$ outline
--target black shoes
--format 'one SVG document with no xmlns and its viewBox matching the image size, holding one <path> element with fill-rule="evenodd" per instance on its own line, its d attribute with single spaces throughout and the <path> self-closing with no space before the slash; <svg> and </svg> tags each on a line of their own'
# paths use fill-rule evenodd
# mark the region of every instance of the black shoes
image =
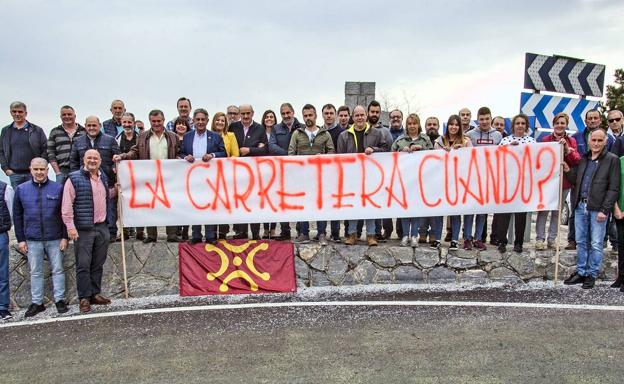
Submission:
<svg viewBox="0 0 624 384">
<path fill-rule="evenodd" d="M 66 313 L 69 309 L 67 306 L 66 302 L 63 300 L 59 300 L 59 301 L 55 303 L 56 308 L 58 313 Z"/>
<path fill-rule="evenodd" d="M 502 254 L 505 254 L 506 252 L 506 244 L 501 242 L 499 242 L 497 246 L 498 251 Z"/>
<path fill-rule="evenodd" d="M 523 246 L 519 244 L 515 244 L 513 248 L 513 251 L 517 253 L 522 253 L 523 251 Z"/>
<path fill-rule="evenodd" d="M 155 243 L 157 240 L 155 238 L 147 237 L 145 238 L 141 241 L 145 244 L 151 243 Z"/>
<path fill-rule="evenodd" d="M 175 243 L 180 242 L 180 238 L 176 235 L 172 236 L 168 236 L 166 241 L 170 243 Z"/>
<path fill-rule="evenodd" d="M 591 276 L 587 276 L 584 281 L 582 285 L 582 288 L 585 289 L 590 289 L 594 287 L 595 283 L 595 278 Z"/>
<path fill-rule="evenodd" d="M 9 320 L 13 318 L 12 314 L 7 310 L 0 310 L 0 318 L 3 320 Z"/>
<path fill-rule="evenodd" d="M 611 286 L 610 284 L 610 288 L 621 288 L 623 285 L 624 276 L 622 275 L 618 275 L 617 279 L 615 281 Z"/>
<path fill-rule="evenodd" d="M 27 317 L 32 317 L 46 310 L 46 308 L 43 304 L 39 304 L 31 303 L 24 315 L 27 319 Z"/>
<path fill-rule="evenodd" d="M 194 245 L 202 242 L 202 240 L 201 239 L 193 238 L 188 241 L 188 242 L 190 245 Z"/>
<path fill-rule="evenodd" d="M 585 283 L 586 277 L 580 275 L 575 272 L 568 278 L 564 280 L 564 284 L 566 285 L 583 284 Z M 595 278 L 592 284 L 592 288 L 595 281 Z"/>
<path fill-rule="evenodd" d="M 248 234 L 244 232 L 241 232 L 236 234 L 231 238 L 234 239 L 246 239 L 248 238 Z"/>
</svg>

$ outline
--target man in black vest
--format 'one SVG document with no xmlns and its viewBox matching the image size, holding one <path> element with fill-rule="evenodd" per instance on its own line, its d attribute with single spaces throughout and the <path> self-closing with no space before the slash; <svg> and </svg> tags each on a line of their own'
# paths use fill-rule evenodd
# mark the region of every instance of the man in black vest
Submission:
<svg viewBox="0 0 624 384">
<path fill-rule="evenodd" d="M 252 106 L 247 104 L 239 106 L 241 121 L 230 124 L 229 130 L 234 133 L 238 143 L 240 151 L 240 155 L 244 157 L 251 156 L 264 156 L 268 155 L 268 142 L 265 130 L 261 125 L 253 121 L 253 116 L 254 112 Z M 233 238 L 242 239 L 248 238 L 247 228 L 247 224 L 235 224 L 234 227 L 236 234 Z M 259 234 L 260 224 L 250 224 L 253 239 L 256 240 L 260 238 Z"/>
<path fill-rule="evenodd" d="M 13 188 L 0 180 L 0 318 L 4 320 L 8 320 L 12 318 L 12 314 L 8 310 L 10 302 L 9 281 L 9 239 L 8 232 L 11 227 L 11 211 L 13 204 L 13 199 L 14 193 Z"/>
<path fill-rule="evenodd" d="M 63 192 L 62 217 L 67 228 L 68 236 L 74 243 L 74 249 L 76 260 L 76 282 L 79 301 L 79 308 L 81 312 L 89 312 L 92 304 L 106 305 L 111 303 L 110 299 L 100 295 L 103 266 L 106 260 L 110 234 L 107 227 L 107 206 L 110 202 L 108 178 L 105 173 L 100 171 L 101 159 L 100 153 L 94 149 L 88 149 L 84 156 L 84 166 L 79 170 L 70 173 Z"/>
</svg>

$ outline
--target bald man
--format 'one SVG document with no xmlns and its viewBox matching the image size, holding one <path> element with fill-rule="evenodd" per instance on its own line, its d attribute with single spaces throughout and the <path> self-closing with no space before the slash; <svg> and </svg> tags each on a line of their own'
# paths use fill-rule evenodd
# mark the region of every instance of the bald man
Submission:
<svg viewBox="0 0 624 384">
<path fill-rule="evenodd" d="M 78 170 L 84 165 L 84 157 L 87 150 L 94 149 L 98 151 L 101 157 L 101 163 L 100 168 L 106 175 L 111 186 L 115 185 L 116 181 L 116 175 L 114 169 L 113 156 L 120 154 L 120 149 L 118 144 L 114 137 L 101 133 L 101 125 L 97 116 L 88 116 L 85 121 L 85 128 L 86 134 L 75 139 L 70 156 L 70 172 Z M 108 214 L 109 216 L 109 229 L 111 241 L 121 240 L 117 238 L 117 222 L 116 195 L 111 200 L 111 210 Z"/>
<path fill-rule="evenodd" d="M 101 283 L 104 264 L 106 260 L 110 235 L 107 225 L 107 214 L 110 210 L 111 201 L 109 197 L 109 180 L 105 172 L 99 171 L 102 161 L 100 153 L 94 149 L 87 149 L 84 154 L 83 167 L 70 173 L 64 187 L 62 206 L 62 218 L 67 230 L 69 239 L 73 240 L 76 263 L 76 282 L 78 294 L 80 312 L 85 313 L 91 311 L 91 304 L 105 305 L 110 304 L 111 300 L 101 295 Z"/>
<path fill-rule="evenodd" d="M 352 116 L 354 123 L 350 128 L 340 134 L 338 138 L 336 153 L 363 153 L 370 155 L 376 152 L 384 152 L 388 150 L 388 145 L 381 130 L 371 127 L 367 121 L 367 111 L 363 106 L 359 105 L 353 109 Z M 375 235 L 375 219 L 365 219 L 368 246 L 377 246 L 377 241 Z M 349 220 L 347 237 L 345 241 L 345 245 L 354 245 L 357 240 L 357 220 Z"/>
<path fill-rule="evenodd" d="M 237 140 L 239 147 L 241 156 L 263 156 L 268 155 L 268 140 L 264 128 L 258 123 L 253 120 L 254 112 L 253 107 L 247 103 L 239 107 L 241 121 L 231 123 L 229 127 L 230 132 L 233 132 Z M 247 224 L 237 224 L 233 226 L 236 233 L 234 238 L 239 239 L 244 239 L 248 238 L 248 231 Z M 250 224 L 252 239 L 256 240 L 260 238 L 259 233 L 260 224 Z"/>
</svg>

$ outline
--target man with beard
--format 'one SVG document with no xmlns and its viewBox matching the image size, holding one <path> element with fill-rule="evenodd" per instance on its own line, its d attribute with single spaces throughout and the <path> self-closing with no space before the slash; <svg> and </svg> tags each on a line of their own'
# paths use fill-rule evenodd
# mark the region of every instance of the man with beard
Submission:
<svg viewBox="0 0 624 384">
<path fill-rule="evenodd" d="M 285 101 L 280 107 L 280 114 L 282 118 L 282 122 L 275 125 L 271 133 L 269 147 L 273 149 L 275 155 L 287 155 L 292 134 L 296 129 L 305 128 L 294 116 L 294 110 L 291 104 Z M 277 238 L 277 240 L 291 240 L 291 232 L 290 223 L 286 222 L 280 222 L 280 234 Z"/>
<path fill-rule="evenodd" d="M 322 108 L 322 112 L 324 121 L 324 127 L 330 135 L 332 139 L 333 146 L 336 147 L 338 138 L 338 136 L 347 128 L 343 128 L 336 120 L 336 110 L 333 104 L 327 104 Z M 340 221 L 334 220 L 330 222 L 331 231 L 330 240 L 339 244 L 341 241 L 339 233 L 340 227 Z M 348 118 L 347 120 L 347 127 L 348 125 Z"/>
<path fill-rule="evenodd" d="M 363 153 L 370 155 L 376 152 L 388 152 L 388 146 L 379 130 L 371 127 L 367 122 L 366 110 L 363 106 L 359 105 L 353 109 L 353 116 L 354 124 L 339 136 L 337 148 L 337 153 Z M 376 246 L 377 244 L 375 233 L 375 219 L 366 219 L 367 243 L 370 246 Z M 345 245 L 354 245 L 357 239 L 356 235 L 357 229 L 357 220 L 349 220 L 349 223 Z"/>
<path fill-rule="evenodd" d="M 419 243 L 429 243 L 431 247 L 437 249 L 440 244 L 443 221 L 443 216 L 435 216 L 433 217 L 425 217 L 421 218 L 419 230 Z M 425 122 L 425 132 L 433 144 L 440 136 L 439 131 L 440 126 L 438 117 L 428 117 Z"/>
<path fill-rule="evenodd" d="M 351 119 L 349 107 L 348 107 L 344 105 L 339 107 L 337 111 L 338 117 L 338 125 L 344 130 L 348 129 L 349 127 L 350 121 Z"/>
<path fill-rule="evenodd" d="M 335 151 L 332 137 L 325 127 L 320 128 L 316 126 L 316 120 L 317 116 L 315 107 L 310 104 L 307 104 L 303 107 L 302 114 L 305 124 L 305 128 L 297 128 L 293 133 L 289 145 L 288 152 L 288 156 L 306 155 L 331 154 L 335 153 Z M 305 243 L 309 242 L 309 222 L 299 222 L 299 234 L 295 241 L 298 243 Z M 326 237 L 326 231 L 327 221 L 317 221 L 317 232 L 318 240 L 321 246 L 326 246 L 328 243 Z"/>
<path fill-rule="evenodd" d="M 370 127 L 379 130 L 387 144 L 388 149 L 392 145 L 393 139 L 392 135 L 387 127 L 383 126 L 380 120 L 381 116 L 381 107 L 380 103 L 374 100 L 369 103 L 367 111 L 368 115 L 368 120 Z M 375 223 L 376 225 L 376 231 L 375 235 L 378 242 L 384 242 L 391 237 L 393 230 L 393 219 L 389 218 L 382 219 L 376 219 Z M 383 229 L 383 235 L 382 232 L 382 227 Z"/>
</svg>

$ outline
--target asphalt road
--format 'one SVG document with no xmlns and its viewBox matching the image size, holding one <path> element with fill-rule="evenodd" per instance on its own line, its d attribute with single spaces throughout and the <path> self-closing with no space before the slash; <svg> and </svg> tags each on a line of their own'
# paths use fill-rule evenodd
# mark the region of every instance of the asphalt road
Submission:
<svg viewBox="0 0 624 384">
<path fill-rule="evenodd" d="M 624 372 L 624 310 L 534 308 L 453 306 L 396 306 L 382 305 L 256 308 L 181 311 L 83 319 L 76 315 L 69 321 L 32 324 L 0 328 L 3 347 L 0 369 L 0 383 L 108 383 L 112 382 L 203 383 L 410 383 L 414 382 L 491 383 L 559 383 L 572 382 L 621 383 Z M 469 303 L 473 300 L 504 303 L 529 302 L 568 304 L 606 304 L 621 308 L 624 296 L 603 286 L 589 292 L 573 288 L 535 291 L 492 289 L 450 292 L 441 291 L 343 294 L 341 299 L 406 301 L 410 300 L 457 301 Z M 337 299 L 334 293 L 309 297 L 324 301 Z M 268 301 L 257 294 L 242 301 L 250 303 Z M 191 305 L 204 305 L 206 300 L 196 299 Z M 225 298 L 210 299 L 209 304 L 217 304 Z"/>
</svg>

